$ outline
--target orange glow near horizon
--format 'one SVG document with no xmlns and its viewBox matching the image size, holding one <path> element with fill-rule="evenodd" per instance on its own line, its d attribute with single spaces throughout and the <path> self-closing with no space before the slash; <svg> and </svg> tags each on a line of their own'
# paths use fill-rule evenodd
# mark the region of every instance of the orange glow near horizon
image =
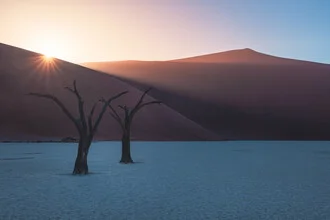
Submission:
<svg viewBox="0 0 330 220">
<path fill-rule="evenodd" d="M 289 4 L 288 8 L 284 5 L 254 0 L 257 4 L 224 0 L 143 0 L 139 1 L 135 0 L 32 0 L 25 1 L 0 0 L 0 42 L 72 62 L 76 63 L 100 61 L 139 60 L 169 60 L 201 55 L 236 49 L 249 48 L 265 53 L 294 58 L 313 57 L 328 60 L 326 44 L 330 30 L 327 25 L 328 11 L 323 11 L 317 19 L 317 14 L 307 16 L 302 13 L 308 10 L 298 10 L 290 11 L 295 7 L 301 7 L 305 4 Z M 300 34 L 291 31 L 300 25 L 309 21 L 310 29 L 298 28 Z M 276 15 L 275 10 L 282 11 L 284 9 L 282 24 Z M 314 19 L 307 19 L 301 22 L 300 18 L 310 18 Z M 294 23 L 288 23 L 285 19 L 290 20 Z"/>
<path fill-rule="evenodd" d="M 233 48 L 210 45 L 208 49 L 199 43 L 206 39 L 210 40 L 209 35 L 202 24 L 194 25 L 187 29 L 190 17 L 195 18 L 196 12 L 194 8 L 187 7 L 187 17 L 183 18 L 180 12 L 182 9 L 172 6 L 161 7 L 157 4 L 143 4 L 139 5 L 134 1 L 129 0 L 130 4 L 119 3 L 114 1 L 105 2 L 88 0 L 66 2 L 62 1 L 48 1 L 34 0 L 23 2 L 5 0 L 5 4 L 0 6 L 0 29 L 5 31 L 1 32 L 0 42 L 72 62 L 76 63 L 98 61 L 139 60 L 165 60 L 179 58 Z M 233 39 L 229 32 L 223 31 L 226 39 Z M 228 40 L 220 43 L 223 45 L 228 44 Z M 215 35 L 214 40 L 219 38 Z"/>
<path fill-rule="evenodd" d="M 69 44 L 69 39 L 66 33 L 59 33 L 55 27 L 51 28 L 45 31 L 42 31 L 32 42 L 31 40 L 31 44 L 30 48 L 34 51 L 43 54 L 47 59 L 45 60 L 49 60 L 52 58 L 67 59 L 70 53 Z"/>
</svg>

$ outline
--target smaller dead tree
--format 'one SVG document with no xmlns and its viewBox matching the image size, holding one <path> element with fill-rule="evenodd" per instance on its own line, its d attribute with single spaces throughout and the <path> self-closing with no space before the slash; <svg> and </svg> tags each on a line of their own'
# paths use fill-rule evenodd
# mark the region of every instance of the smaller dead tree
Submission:
<svg viewBox="0 0 330 220">
<path fill-rule="evenodd" d="M 78 103 L 79 117 L 75 118 L 60 100 L 56 97 L 48 94 L 30 93 L 30 95 L 51 100 L 57 104 L 65 114 L 74 124 L 78 132 L 79 136 L 79 143 L 78 148 L 77 155 L 74 167 L 73 174 L 88 174 L 88 169 L 87 158 L 90 147 L 95 134 L 104 114 L 106 111 L 108 105 L 114 100 L 127 93 L 127 91 L 118 94 L 108 99 L 103 101 L 103 106 L 99 114 L 96 119 L 95 123 L 93 123 L 93 117 L 97 103 L 94 104 L 88 116 L 86 117 L 84 106 L 84 102 L 80 94 L 77 89 L 76 85 L 76 81 L 73 82 L 73 88 L 67 87 L 65 88 L 76 96 Z"/>
<path fill-rule="evenodd" d="M 130 108 L 124 105 L 124 106 L 120 105 L 118 106 L 122 111 L 123 109 L 124 115 L 122 119 L 116 110 L 112 107 L 111 103 L 107 104 L 111 111 L 110 113 L 113 118 L 117 121 L 120 126 L 122 130 L 122 154 L 121 158 L 120 163 L 128 164 L 129 163 L 133 163 L 133 161 L 131 155 L 130 145 L 131 131 L 131 127 L 133 119 L 137 112 L 143 108 L 143 107 L 154 104 L 161 104 L 161 102 L 159 101 L 152 101 L 144 103 L 143 104 L 144 99 L 147 94 L 151 89 L 150 87 L 149 89 L 144 92 L 137 103 L 133 108 Z M 104 104 L 107 101 L 103 99 Z"/>
</svg>

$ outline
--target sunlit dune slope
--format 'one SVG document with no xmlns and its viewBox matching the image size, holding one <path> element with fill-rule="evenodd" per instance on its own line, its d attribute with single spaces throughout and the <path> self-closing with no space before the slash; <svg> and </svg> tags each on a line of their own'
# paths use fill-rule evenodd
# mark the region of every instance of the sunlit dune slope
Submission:
<svg viewBox="0 0 330 220">
<path fill-rule="evenodd" d="M 74 126 L 61 111 L 59 107 L 51 101 L 26 95 L 31 92 L 48 93 L 56 96 L 66 104 L 70 111 L 77 115 L 77 104 L 76 97 L 63 88 L 72 85 L 73 80 L 77 80 L 77 86 L 85 101 L 87 114 L 91 106 L 102 97 L 106 98 L 128 89 L 129 94 L 117 101 L 114 105 L 122 104 L 133 106 L 141 95 L 140 91 L 126 83 L 111 76 L 57 59 L 45 61 L 40 54 L 34 53 L 0 43 L 0 140 L 57 140 L 69 136 L 73 137 L 77 136 Z M 140 140 L 209 140 L 220 139 L 215 133 L 210 132 L 163 104 L 146 107 L 136 116 L 132 130 L 132 138 Z M 97 139 L 120 140 L 120 128 L 108 113 L 106 115 L 97 133 Z M 147 96 L 146 101 L 152 100 L 151 96 Z"/>
<path fill-rule="evenodd" d="M 172 60 L 174 62 L 178 62 L 201 63 L 221 63 L 225 64 L 226 63 L 231 64 L 229 63 L 236 64 L 238 63 L 245 64 L 272 65 L 287 65 L 308 64 L 306 63 L 313 64 L 318 64 L 312 62 L 285 58 L 264 54 L 248 48 L 244 48 L 246 49 L 241 49 L 233 50 L 222 52 L 217 53 L 198 56 L 180 59 Z"/>
<path fill-rule="evenodd" d="M 330 65 L 274 57 L 256 52 L 249 49 L 244 49 L 216 54 L 165 62 L 139 62 L 135 61 L 117 62 L 85 63 L 83 65 L 120 77 L 141 88 L 152 86 L 158 88 L 151 94 L 156 98 L 162 99 L 170 106 L 194 121 L 211 130 L 230 139 L 260 139 L 293 140 L 330 139 Z"/>
</svg>

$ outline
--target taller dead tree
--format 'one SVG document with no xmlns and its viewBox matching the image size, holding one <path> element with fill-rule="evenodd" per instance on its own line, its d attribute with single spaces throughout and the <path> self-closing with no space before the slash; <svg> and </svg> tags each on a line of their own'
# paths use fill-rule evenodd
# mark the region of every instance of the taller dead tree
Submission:
<svg viewBox="0 0 330 220">
<path fill-rule="evenodd" d="M 114 100 L 127 93 L 127 91 L 118 94 L 108 99 L 103 101 L 103 105 L 99 114 L 97 117 L 95 122 L 93 124 L 93 117 L 97 103 L 94 104 L 88 116 L 86 117 L 84 106 L 84 102 L 78 90 L 77 91 L 76 80 L 73 83 L 73 88 L 65 87 L 65 88 L 76 96 L 78 103 L 79 116 L 77 118 L 73 116 L 70 112 L 60 100 L 53 95 L 36 93 L 31 93 L 28 95 L 49 99 L 56 103 L 70 120 L 74 123 L 79 135 L 79 142 L 77 154 L 74 167 L 73 174 L 88 174 L 88 167 L 87 158 L 90 147 L 95 134 L 104 114 L 106 111 L 108 105 Z"/>
<path fill-rule="evenodd" d="M 147 94 L 151 89 L 150 87 L 149 89 L 144 92 L 137 103 L 133 108 L 130 108 L 125 105 L 124 106 L 120 105 L 117 106 L 122 110 L 123 110 L 123 117 L 120 117 L 120 116 L 116 110 L 112 107 L 111 102 L 107 104 L 111 111 L 110 113 L 113 118 L 117 121 L 120 126 L 122 130 L 122 154 L 121 158 L 120 163 L 126 163 L 124 164 L 133 163 L 133 161 L 131 155 L 130 143 L 131 133 L 131 127 L 133 119 L 137 112 L 139 112 L 143 107 L 154 104 L 161 104 L 161 102 L 159 101 L 152 101 L 143 103 L 144 99 Z M 106 100 L 103 100 L 103 103 L 106 103 Z"/>
</svg>

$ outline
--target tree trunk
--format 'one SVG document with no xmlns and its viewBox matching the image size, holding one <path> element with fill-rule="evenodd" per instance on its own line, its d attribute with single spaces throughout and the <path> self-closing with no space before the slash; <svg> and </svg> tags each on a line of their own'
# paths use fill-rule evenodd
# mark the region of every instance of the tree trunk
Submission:
<svg viewBox="0 0 330 220">
<path fill-rule="evenodd" d="M 125 133 L 122 138 L 122 156 L 120 162 L 121 163 L 129 164 L 127 163 L 133 163 L 133 161 L 131 157 L 130 146 L 130 132 L 125 132 Z"/>
<path fill-rule="evenodd" d="M 73 173 L 73 175 L 79 174 L 80 175 L 84 175 L 88 174 L 88 167 L 87 160 L 88 152 L 91 142 L 89 139 L 85 138 L 80 138 L 78 150 L 74 168 Z"/>
</svg>

